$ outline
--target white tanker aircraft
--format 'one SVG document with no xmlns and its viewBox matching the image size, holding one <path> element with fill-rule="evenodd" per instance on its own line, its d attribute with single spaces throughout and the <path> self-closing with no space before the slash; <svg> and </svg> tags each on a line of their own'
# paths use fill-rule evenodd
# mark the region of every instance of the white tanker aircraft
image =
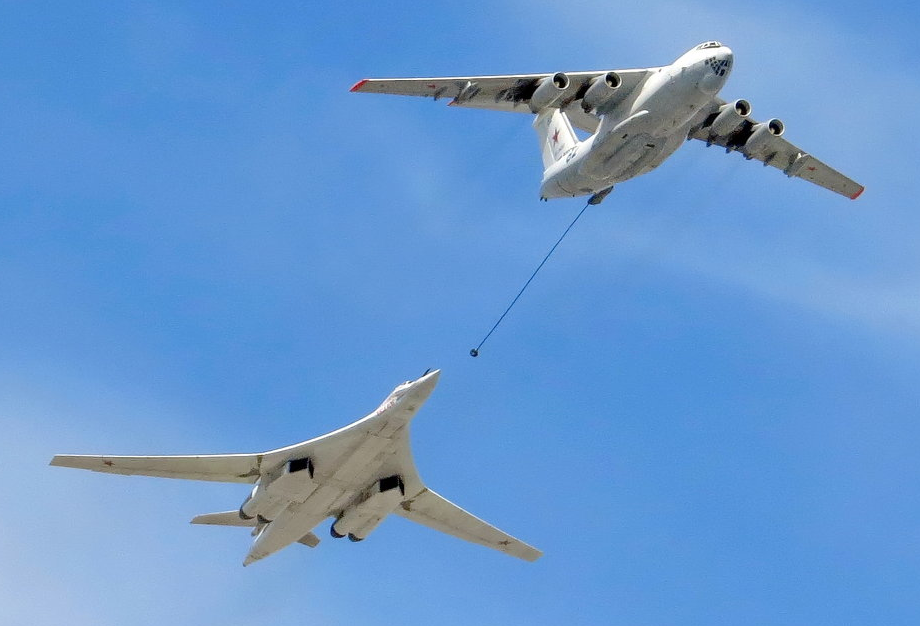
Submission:
<svg viewBox="0 0 920 626">
<path fill-rule="evenodd" d="M 238 510 L 200 515 L 191 520 L 195 524 L 250 527 L 255 538 L 243 563 L 244 567 L 295 542 L 314 548 L 321 540 L 311 531 L 327 517 L 335 517 L 329 531 L 334 538 L 346 537 L 355 542 L 363 540 L 391 513 L 470 542 L 483 545 L 528 561 L 535 561 L 543 553 L 481 520 L 424 486 L 416 470 L 409 447 L 409 424 L 438 381 L 439 369 L 398 386 L 372 414 L 329 434 L 294 445 L 262 453 L 191 456 L 128 456 L 56 455 L 50 464 L 108 473 L 256 484 Z"/>
<path fill-rule="evenodd" d="M 718 96 L 734 64 L 732 50 L 717 41 L 709 41 L 692 48 L 668 66 L 639 69 L 542 74 L 390 79 L 365 79 L 356 83 L 350 91 L 452 98 L 450 105 L 537 114 L 534 125 L 539 137 L 545 171 L 540 190 L 541 199 L 591 195 L 589 202 L 597 205 L 612 189 L 614 184 L 639 176 L 657 167 L 687 139 L 696 139 L 725 148 L 783 171 L 788 177 L 798 177 L 855 200 L 862 193 L 863 187 L 784 139 L 784 123 L 776 118 L 760 124 L 751 118 L 752 105 L 742 98 L 728 103 Z M 592 134 L 580 142 L 572 126 Z"/>
</svg>

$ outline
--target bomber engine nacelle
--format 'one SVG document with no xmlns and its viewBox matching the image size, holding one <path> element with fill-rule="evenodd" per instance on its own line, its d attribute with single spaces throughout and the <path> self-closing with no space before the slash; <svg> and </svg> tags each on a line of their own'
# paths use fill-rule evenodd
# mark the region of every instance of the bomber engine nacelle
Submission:
<svg viewBox="0 0 920 626">
<path fill-rule="evenodd" d="M 261 484 L 257 483 L 239 509 L 239 515 L 241 519 L 248 520 L 258 517 L 262 520 L 268 521 L 274 518 L 283 508 L 285 503 L 279 498 L 275 497 L 267 491 L 269 490 Z"/>
<path fill-rule="evenodd" d="M 707 143 L 710 144 L 717 139 L 729 137 L 739 129 L 744 121 L 751 115 L 752 108 L 749 102 L 740 98 L 734 102 L 724 104 L 720 108 L 718 113 L 709 128 L 709 138 Z"/>
<path fill-rule="evenodd" d="M 600 107 L 610 101 L 616 94 L 618 89 L 622 83 L 621 77 L 615 72 L 611 71 L 591 79 L 589 86 L 582 99 L 582 108 L 587 113 Z"/>
<path fill-rule="evenodd" d="M 271 521 L 289 504 L 292 498 L 309 493 L 315 487 L 313 483 L 314 467 L 310 458 L 288 460 L 274 472 L 264 475 L 253 488 L 250 494 L 240 507 L 239 514 L 242 519 L 249 520 L 257 517 L 262 521 Z"/>
<path fill-rule="evenodd" d="M 781 120 L 774 118 L 766 122 L 755 125 L 750 136 L 744 145 L 744 152 L 750 156 L 757 156 L 764 152 L 766 147 L 773 136 L 781 136 L 785 128 L 784 124 Z"/>
<path fill-rule="evenodd" d="M 560 72 L 548 77 L 541 79 L 530 100 L 530 107 L 533 112 L 537 113 L 558 103 L 569 88 L 570 82 L 568 76 L 564 73 Z"/>
<path fill-rule="evenodd" d="M 405 488 L 401 476 L 395 475 L 377 481 L 368 489 L 363 492 L 337 519 L 330 528 L 331 535 L 336 538 L 347 536 L 352 541 L 360 541 L 366 538 L 403 499 L 405 495 Z"/>
</svg>

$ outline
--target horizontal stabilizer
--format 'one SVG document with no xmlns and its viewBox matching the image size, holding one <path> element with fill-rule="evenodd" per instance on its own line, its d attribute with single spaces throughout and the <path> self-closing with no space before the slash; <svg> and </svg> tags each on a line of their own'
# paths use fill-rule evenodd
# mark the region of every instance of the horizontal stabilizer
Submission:
<svg viewBox="0 0 920 626">
<path fill-rule="evenodd" d="M 197 524 L 227 526 L 252 527 L 256 526 L 257 521 L 255 518 L 248 520 L 240 518 L 239 510 L 204 514 L 197 516 L 191 520 L 191 524 Z"/>
</svg>

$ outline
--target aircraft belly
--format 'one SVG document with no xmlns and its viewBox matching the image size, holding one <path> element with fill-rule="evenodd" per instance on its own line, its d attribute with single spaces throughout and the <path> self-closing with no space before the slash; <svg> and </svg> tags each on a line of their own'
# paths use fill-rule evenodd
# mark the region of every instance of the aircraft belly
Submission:
<svg viewBox="0 0 920 626">
<path fill-rule="evenodd" d="M 693 84 L 682 74 L 661 76 L 645 86 L 642 96 L 633 103 L 630 113 L 624 118 L 606 116 L 587 147 L 568 159 L 559 161 L 547 169 L 541 189 L 541 197 L 548 198 L 568 197 L 597 192 L 651 170 L 659 165 L 682 144 L 689 121 L 705 103 L 701 101 Z"/>
<path fill-rule="evenodd" d="M 648 80 L 633 104 L 630 113 L 634 114 L 642 110 L 649 111 L 645 123 L 645 130 L 653 136 L 660 137 L 669 135 L 685 125 L 705 106 L 711 101 L 711 97 L 698 89 L 696 75 L 687 74 L 676 68 L 667 68 Z"/>
<path fill-rule="evenodd" d="M 656 168 L 684 143 L 687 130 L 683 128 L 667 137 L 646 137 L 646 144 L 640 144 L 637 154 L 630 155 L 635 158 L 616 173 L 620 181 L 627 180 L 648 172 Z"/>
<path fill-rule="evenodd" d="M 339 457 L 332 466 L 336 468 L 331 474 L 324 474 L 322 466 L 317 466 L 314 479 L 317 484 L 314 490 L 302 501 L 289 502 L 270 524 L 265 525 L 254 541 L 244 563 L 248 564 L 272 554 L 303 537 L 325 519 L 343 508 L 354 499 L 356 493 L 378 478 L 382 471 L 400 463 L 394 461 L 400 445 L 407 444 L 404 427 L 406 423 L 397 421 L 394 426 L 383 429 L 389 436 L 366 433 L 357 445 Z"/>
<path fill-rule="evenodd" d="M 574 197 L 588 191 L 579 191 L 577 187 L 570 187 L 572 181 L 568 180 L 572 176 L 558 176 L 558 175 L 544 181 L 540 193 L 542 198 L 555 198 Z"/>
<path fill-rule="evenodd" d="M 657 136 L 644 132 L 634 134 L 624 133 L 626 137 L 609 133 L 607 138 L 566 167 L 559 169 L 546 179 L 541 190 L 541 195 L 546 198 L 565 197 L 594 193 L 647 172 L 657 167 L 682 145 L 686 136 L 686 125 L 664 136 Z"/>
<path fill-rule="evenodd" d="M 287 507 L 271 522 L 265 525 L 255 539 L 244 561 L 244 566 L 266 557 L 299 540 L 330 515 L 330 508 L 342 494 L 342 490 L 324 485 L 316 489 L 304 503 L 292 503 Z"/>
<path fill-rule="evenodd" d="M 370 434 L 365 435 L 359 444 L 347 453 L 338 458 L 331 466 L 337 469 L 330 474 L 324 471 L 324 467 L 318 465 L 316 470 L 319 475 L 317 481 L 326 484 L 332 484 L 345 488 L 364 487 L 361 483 L 369 473 L 373 473 L 387 455 L 392 454 L 402 428 L 393 431 L 392 436 L 386 437 Z"/>
<path fill-rule="evenodd" d="M 612 184 L 624 180 L 624 174 L 639 160 L 655 145 L 651 136 L 644 133 L 629 134 L 625 137 L 612 137 L 603 142 L 599 149 L 592 152 L 585 160 L 580 169 L 580 174 L 584 177 L 594 181 Z M 615 132 L 619 135 L 619 131 L 615 130 L 611 133 Z"/>
<path fill-rule="evenodd" d="M 687 127 L 682 127 L 681 129 L 664 139 L 658 152 L 653 159 L 644 164 L 644 167 L 641 173 L 644 173 L 658 167 L 679 148 L 686 142 Z"/>
<path fill-rule="evenodd" d="M 545 173 L 540 192 L 542 198 L 555 198 L 572 197 L 593 191 L 593 189 L 583 187 L 585 183 L 579 175 L 579 164 L 584 158 L 583 154 L 589 154 L 589 151 L 584 151 L 570 161 L 566 162 L 561 161 L 553 164 Z"/>
</svg>

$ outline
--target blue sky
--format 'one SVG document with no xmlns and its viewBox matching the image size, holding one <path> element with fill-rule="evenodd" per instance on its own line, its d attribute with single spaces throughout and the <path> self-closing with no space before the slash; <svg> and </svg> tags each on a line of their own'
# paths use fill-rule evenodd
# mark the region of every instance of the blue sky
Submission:
<svg viewBox="0 0 920 626">
<path fill-rule="evenodd" d="M 920 619 L 920 462 L 917 458 L 920 357 L 920 211 L 910 115 L 920 107 L 918 9 L 906 5 L 779 2 L 735 9 L 707 2 L 647 2 L 636 8 L 591 0 L 567 3 L 510 0 L 480 5 L 231 3 L 209 8 L 173 3 L 2 3 L 0 123 L 0 408 L 6 513 L 0 519 L 0 605 L 7 620 L 38 624 L 175 623 L 542 624 L 914 624 Z M 528 117 L 448 108 L 428 101 L 348 93 L 360 77 L 530 72 L 638 67 L 668 63 L 699 41 L 715 38 L 733 47 L 736 63 L 723 96 L 748 98 L 758 118 L 782 117 L 791 139 L 868 187 L 856 203 L 694 142 L 648 176 L 621 185 L 602 205 L 590 209 L 476 360 L 467 355 L 577 210 L 581 200 L 537 202 L 540 160 Z M 241 530 L 189 526 L 194 514 L 238 507 L 246 487 L 90 474 L 47 467 L 53 453 L 175 454 L 262 451 L 325 433 L 372 411 L 396 383 L 442 367 L 441 383 L 413 425 L 413 450 L 423 479 L 453 501 L 545 551 L 533 565 L 391 518 L 360 546 L 326 539 L 315 551 L 296 546 L 244 570 L 240 565 L 250 538 Z"/>
</svg>

